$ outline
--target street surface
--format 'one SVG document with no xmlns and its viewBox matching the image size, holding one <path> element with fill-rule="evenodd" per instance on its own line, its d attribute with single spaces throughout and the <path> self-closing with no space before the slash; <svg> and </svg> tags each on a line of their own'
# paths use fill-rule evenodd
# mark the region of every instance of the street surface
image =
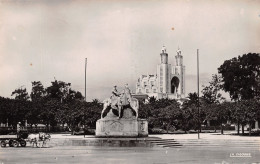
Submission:
<svg viewBox="0 0 260 164">
<path fill-rule="evenodd" d="M 255 149 L 254 150 L 246 148 L 239 149 L 225 148 L 163 148 L 157 147 L 149 148 L 145 147 L 141 148 L 117 147 L 104 147 L 76 146 L 78 147 L 69 146 L 67 147 L 35 148 L 30 147 L 20 148 L 22 147 L 14 148 L 7 147 L 5 148 L 0 148 L 0 163 L 4 164 L 7 163 L 94 163 L 101 164 L 105 163 L 109 164 L 132 163 L 138 163 L 145 164 L 149 163 L 154 164 L 187 163 L 255 163 L 260 163 L 260 155 L 259 150 Z M 231 154 L 240 156 L 243 155 L 248 157 L 230 157 L 233 155 Z"/>
<path fill-rule="evenodd" d="M 165 139 L 171 138 L 181 141 L 185 144 L 183 147 L 165 148 L 157 146 L 153 147 L 112 147 L 90 146 L 54 146 L 50 144 L 47 148 L 40 148 L 32 147 L 28 142 L 28 146 L 24 148 L 20 147 L 14 148 L 12 147 L 0 148 L 0 164 L 13 163 L 72 163 L 115 164 L 161 164 L 184 163 L 190 163 L 194 164 L 199 163 L 222 163 L 260 163 L 260 137 L 245 137 L 225 135 L 201 134 L 201 139 L 197 142 L 196 138 L 197 138 L 196 134 L 183 134 L 181 135 L 155 135 L 158 137 Z M 61 141 L 65 139 L 89 139 L 82 136 L 71 136 L 67 134 L 53 134 L 51 139 Z M 236 141 L 242 141 L 239 143 Z"/>
</svg>

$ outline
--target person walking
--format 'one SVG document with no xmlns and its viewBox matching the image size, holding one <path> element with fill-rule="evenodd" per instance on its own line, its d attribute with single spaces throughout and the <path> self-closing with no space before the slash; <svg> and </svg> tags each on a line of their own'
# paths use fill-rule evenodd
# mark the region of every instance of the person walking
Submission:
<svg viewBox="0 0 260 164">
<path fill-rule="evenodd" d="M 21 122 L 18 122 L 17 125 L 17 133 L 20 133 L 21 129 Z"/>
</svg>

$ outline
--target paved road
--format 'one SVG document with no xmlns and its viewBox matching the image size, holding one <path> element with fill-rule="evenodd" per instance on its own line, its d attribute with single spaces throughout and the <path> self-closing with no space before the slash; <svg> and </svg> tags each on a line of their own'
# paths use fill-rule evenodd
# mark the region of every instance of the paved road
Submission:
<svg viewBox="0 0 260 164">
<path fill-rule="evenodd" d="M 143 147 L 134 148 L 110 147 L 102 147 L 80 146 L 65 146 L 63 147 L 39 148 L 26 147 L 24 148 L 19 147 L 17 148 L 12 148 L 8 147 L 4 148 L 0 148 L 0 163 L 71 163 L 98 163 L 114 164 L 129 163 L 154 164 L 187 163 L 255 163 L 260 163 L 260 153 L 259 149 L 249 148 L 239 148 L 241 149 L 227 147 L 223 148 L 176 148 L 165 148 L 155 147 L 151 148 Z M 240 154 L 242 153 L 248 153 L 246 154 Z"/>
</svg>

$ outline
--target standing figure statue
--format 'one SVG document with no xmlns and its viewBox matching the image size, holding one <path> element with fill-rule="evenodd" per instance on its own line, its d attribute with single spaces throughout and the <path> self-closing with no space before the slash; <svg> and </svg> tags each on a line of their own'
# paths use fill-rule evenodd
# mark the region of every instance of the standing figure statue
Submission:
<svg viewBox="0 0 260 164">
<path fill-rule="evenodd" d="M 128 84 L 126 84 L 122 94 L 121 101 L 122 101 L 122 105 L 125 105 L 123 106 L 128 105 L 129 105 L 131 100 L 131 94 L 130 90 L 128 86 Z"/>
<path fill-rule="evenodd" d="M 128 84 L 126 84 L 122 94 L 121 93 L 121 98 L 122 108 L 119 109 L 119 118 L 122 118 L 123 112 L 124 109 L 127 108 L 131 108 L 130 104 L 131 100 L 131 94 L 130 90 L 128 86 Z"/>
<path fill-rule="evenodd" d="M 110 96 L 111 102 L 111 108 L 114 109 L 118 109 L 120 105 L 120 94 L 117 90 L 117 86 L 115 85 L 113 90 L 112 91 L 112 95 Z"/>
</svg>

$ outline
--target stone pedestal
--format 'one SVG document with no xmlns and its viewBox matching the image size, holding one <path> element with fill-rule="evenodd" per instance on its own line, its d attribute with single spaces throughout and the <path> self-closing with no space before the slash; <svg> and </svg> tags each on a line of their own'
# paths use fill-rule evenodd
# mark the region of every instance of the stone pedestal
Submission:
<svg viewBox="0 0 260 164">
<path fill-rule="evenodd" d="M 96 122 L 96 136 L 101 137 L 109 137 L 107 136 L 114 137 L 137 137 L 138 135 L 138 124 L 137 120 L 119 119 L 118 120 L 112 119 L 101 119 Z"/>
<path fill-rule="evenodd" d="M 96 137 L 139 137 L 137 136 L 143 137 L 147 137 L 148 135 L 148 122 L 144 119 L 137 119 L 133 116 L 130 113 L 130 109 L 126 109 L 125 111 L 124 109 L 124 117 L 119 119 L 119 118 L 115 116 L 112 112 L 109 112 L 105 118 L 99 119 L 96 123 Z"/>
</svg>

